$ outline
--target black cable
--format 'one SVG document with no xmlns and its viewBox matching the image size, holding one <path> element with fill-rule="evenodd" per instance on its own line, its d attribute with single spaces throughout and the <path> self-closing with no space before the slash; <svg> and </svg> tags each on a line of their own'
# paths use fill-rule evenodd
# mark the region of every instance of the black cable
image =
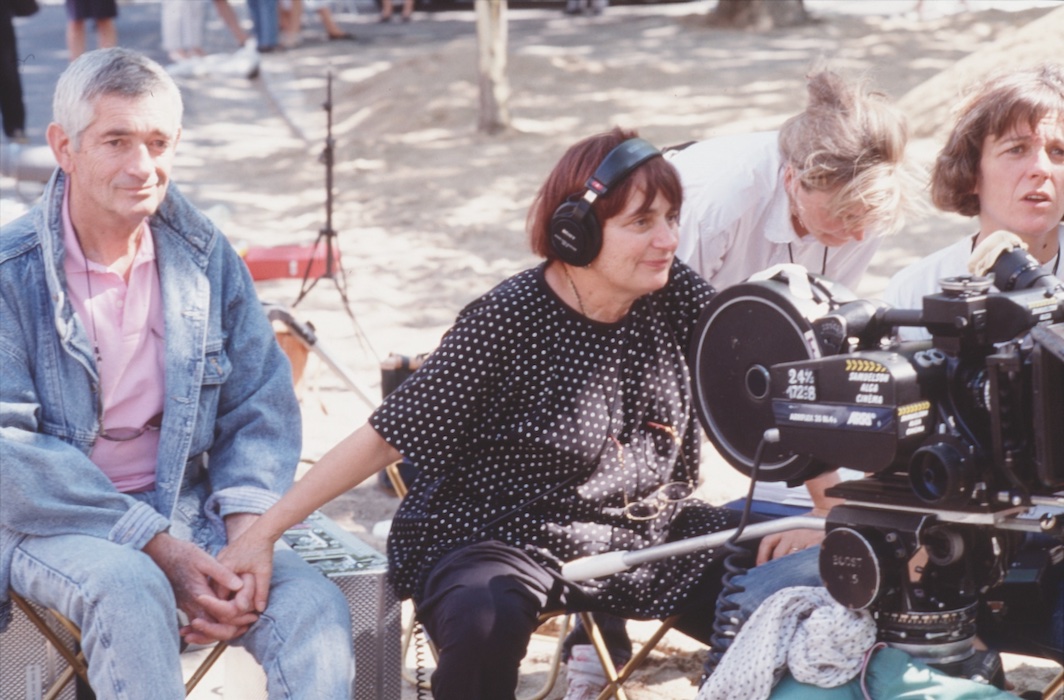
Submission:
<svg viewBox="0 0 1064 700">
<path fill-rule="evenodd" d="M 751 481 L 739 523 L 734 533 L 722 547 L 728 552 L 724 560 L 725 573 L 722 578 L 722 590 L 717 600 L 710 647 L 704 667 L 703 683 L 712 674 L 741 628 L 743 622 L 735 613 L 742 607 L 730 597 L 742 592 L 746 589 L 733 580 L 746 574 L 748 570 L 746 566 L 751 555 L 751 551 L 737 543 L 739 538 L 748 523 L 756 484 L 765 446 L 778 441 L 778 431 L 770 428 L 763 436 L 756 450 L 750 476 Z"/>
<path fill-rule="evenodd" d="M 425 671 L 424 657 L 426 640 L 424 630 L 422 624 L 415 618 L 413 630 L 414 639 L 415 661 L 415 683 L 417 700 L 427 700 L 424 677 Z"/>
</svg>

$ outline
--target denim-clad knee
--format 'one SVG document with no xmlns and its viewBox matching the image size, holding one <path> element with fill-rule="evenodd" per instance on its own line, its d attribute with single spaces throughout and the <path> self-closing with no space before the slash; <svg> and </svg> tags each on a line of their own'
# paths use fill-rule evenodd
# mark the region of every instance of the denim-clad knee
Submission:
<svg viewBox="0 0 1064 700">
<path fill-rule="evenodd" d="M 734 581 L 745 588 L 744 592 L 729 594 L 728 599 L 739 605 L 740 616 L 743 621 L 749 618 L 762 602 L 780 589 L 795 586 L 822 586 L 819 568 L 819 547 L 811 547 L 752 568 L 744 575 L 736 578 Z"/>
<path fill-rule="evenodd" d="M 12 571 L 12 585 L 17 592 L 42 605 L 58 610 L 81 628 L 92 688 L 99 697 L 131 700 L 184 698 L 176 606 L 170 582 L 144 552 L 92 537 L 73 535 L 60 537 L 29 538 L 16 550 Z M 265 669 L 270 698 L 329 700 L 348 700 L 352 695 L 354 667 L 349 608 L 339 588 L 289 549 L 277 551 L 269 603 L 259 621 L 234 644 L 246 647 Z"/>
<path fill-rule="evenodd" d="M 12 587 L 26 598 L 60 612 L 81 628 L 83 649 L 89 662 L 90 684 L 100 697 L 136 700 L 147 697 L 163 699 L 184 697 L 179 651 L 178 624 L 174 596 L 168 580 L 150 558 L 141 551 L 98 538 L 78 535 L 27 538 L 16 548 L 12 564 Z"/>
<path fill-rule="evenodd" d="M 334 583 L 306 563 L 292 550 L 279 548 L 275 554 L 268 606 L 258 622 L 235 644 L 245 647 L 262 666 L 267 676 L 269 698 L 320 700 L 347 700 L 352 696 L 355 667 L 352 643 L 350 611 L 344 595 Z"/>
</svg>

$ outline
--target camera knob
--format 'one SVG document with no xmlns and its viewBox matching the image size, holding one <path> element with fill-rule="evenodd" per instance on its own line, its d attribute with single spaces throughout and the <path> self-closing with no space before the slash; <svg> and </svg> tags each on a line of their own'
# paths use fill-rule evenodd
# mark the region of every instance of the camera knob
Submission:
<svg viewBox="0 0 1064 700">
<path fill-rule="evenodd" d="M 839 527 L 828 532 L 821 546 L 819 561 L 820 574 L 825 586 L 832 597 L 845 607 L 852 609 L 866 609 L 876 602 L 883 588 L 883 573 L 879 556 L 871 541 L 863 533 L 848 527 Z"/>
</svg>

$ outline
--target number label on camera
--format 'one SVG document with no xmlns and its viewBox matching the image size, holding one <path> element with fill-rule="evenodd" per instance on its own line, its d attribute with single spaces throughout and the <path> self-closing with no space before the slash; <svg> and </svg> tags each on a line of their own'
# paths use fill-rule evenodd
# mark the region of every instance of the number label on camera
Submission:
<svg viewBox="0 0 1064 700">
<path fill-rule="evenodd" d="M 810 369 L 804 369 L 788 368 L 787 380 L 786 395 L 788 400 L 797 401 L 816 401 L 818 398 L 816 386 L 816 373 Z"/>
</svg>

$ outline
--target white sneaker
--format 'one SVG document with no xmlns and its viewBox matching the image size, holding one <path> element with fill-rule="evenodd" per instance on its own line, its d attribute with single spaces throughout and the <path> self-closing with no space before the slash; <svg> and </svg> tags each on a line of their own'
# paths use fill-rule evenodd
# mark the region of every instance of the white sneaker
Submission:
<svg viewBox="0 0 1064 700">
<path fill-rule="evenodd" d="M 606 674 L 591 644 L 586 645 L 573 645 L 567 667 L 568 690 L 563 700 L 595 700 L 606 686 Z"/>
<path fill-rule="evenodd" d="M 596 683 L 586 680 L 574 680 L 569 683 L 564 700 L 596 700 L 606 685 Z"/>
</svg>

